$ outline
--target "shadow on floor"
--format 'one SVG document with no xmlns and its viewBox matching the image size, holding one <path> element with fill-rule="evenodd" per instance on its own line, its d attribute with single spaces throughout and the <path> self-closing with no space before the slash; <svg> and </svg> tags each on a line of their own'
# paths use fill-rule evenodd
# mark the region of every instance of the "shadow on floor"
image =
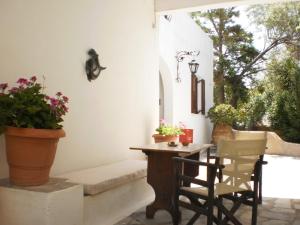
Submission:
<svg viewBox="0 0 300 225">
<path fill-rule="evenodd" d="M 269 165 L 264 166 L 263 175 L 263 196 L 264 194 L 263 204 L 259 206 L 258 215 L 258 225 L 300 225 L 300 180 L 298 177 L 298 171 L 300 171 L 300 158 L 280 156 L 275 156 L 267 155 L 265 158 Z M 146 219 L 145 214 L 145 207 L 144 207 L 118 223 L 115 225 L 172 225 L 171 216 L 165 211 L 158 211 L 153 219 Z M 251 208 L 243 205 L 237 213 L 237 217 L 241 221 L 243 225 L 251 225 Z M 194 214 L 190 211 L 182 210 L 182 220 L 181 224 L 186 224 L 189 218 Z M 203 215 L 194 225 L 206 225 L 206 219 Z"/>
</svg>

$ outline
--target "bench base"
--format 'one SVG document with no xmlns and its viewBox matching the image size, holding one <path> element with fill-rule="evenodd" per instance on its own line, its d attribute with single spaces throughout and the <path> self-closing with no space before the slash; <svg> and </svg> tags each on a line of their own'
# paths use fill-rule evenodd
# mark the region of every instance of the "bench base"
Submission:
<svg viewBox="0 0 300 225">
<path fill-rule="evenodd" d="M 20 187 L 9 184 L 8 178 L 0 181 L 0 216 L 1 220 L 0 224 L 7 225 L 83 225 L 83 189 L 82 185 L 73 184 L 65 182 L 63 179 L 52 179 L 46 184 L 41 186 L 31 187 Z"/>
<path fill-rule="evenodd" d="M 140 208 L 144 207 L 148 204 L 154 200 L 154 192 L 152 188 L 147 184 L 146 178 L 142 178 L 137 180 L 115 188 L 97 195 L 84 196 L 84 225 L 98 225 L 102 224 L 108 225 L 112 225 L 125 218 Z"/>
</svg>

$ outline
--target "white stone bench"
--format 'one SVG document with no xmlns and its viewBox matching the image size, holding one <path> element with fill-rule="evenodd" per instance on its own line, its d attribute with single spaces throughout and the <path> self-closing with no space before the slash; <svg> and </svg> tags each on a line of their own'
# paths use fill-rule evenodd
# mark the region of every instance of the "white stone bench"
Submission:
<svg viewBox="0 0 300 225">
<path fill-rule="evenodd" d="M 152 189 L 146 182 L 147 166 L 147 162 L 144 160 L 127 160 L 110 164 L 59 175 L 60 178 L 65 178 L 70 182 L 77 184 L 82 184 L 84 188 L 84 225 L 100 225 L 98 224 L 112 225 L 150 202 L 154 197 L 154 193 Z"/>
<path fill-rule="evenodd" d="M 103 165 L 98 167 L 81 170 L 63 174 L 58 177 L 65 178 L 70 182 L 78 184 L 82 184 L 84 187 L 84 195 L 95 195 L 106 191 L 121 185 L 140 179 L 146 177 L 147 173 L 147 162 L 143 160 L 127 160 L 111 164 Z"/>
</svg>

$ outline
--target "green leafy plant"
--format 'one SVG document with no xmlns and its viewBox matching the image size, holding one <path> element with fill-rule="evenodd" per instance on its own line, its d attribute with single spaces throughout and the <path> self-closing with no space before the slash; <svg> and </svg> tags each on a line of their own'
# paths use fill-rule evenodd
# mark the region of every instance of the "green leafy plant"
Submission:
<svg viewBox="0 0 300 225">
<path fill-rule="evenodd" d="M 300 69 L 299 62 L 290 55 L 284 55 L 281 59 L 278 59 L 278 56 L 274 56 L 273 60 L 268 65 L 267 76 L 265 81 L 266 83 L 266 95 L 268 96 L 267 107 L 267 113 L 270 124 L 272 129 L 282 137 L 285 141 L 292 142 L 300 143 Z"/>
<path fill-rule="evenodd" d="M 179 127 L 166 124 L 164 120 L 162 119 L 161 118 L 160 123 L 159 127 L 155 130 L 161 135 L 178 135 L 183 134 L 182 129 Z"/>
<path fill-rule="evenodd" d="M 8 89 L 8 84 L 4 83 L 0 84 L 0 132 L 4 130 L 5 126 L 11 126 L 21 128 L 53 129 L 58 129 L 62 128 L 61 122 L 63 121 L 62 117 L 69 111 L 66 105 L 69 99 L 60 92 L 57 92 L 55 97 L 50 97 L 44 94 L 42 85 L 37 82 L 37 78 L 34 76 L 29 79 L 21 78 L 17 81 L 18 86 Z"/>
<path fill-rule="evenodd" d="M 256 88 L 249 91 L 249 98 L 248 102 L 240 105 L 239 106 L 237 110 L 237 116 L 235 122 L 235 127 L 240 129 L 243 128 L 249 130 L 254 130 L 258 129 L 262 126 L 263 122 L 262 122 L 264 117 L 266 113 L 265 96 L 266 95 L 258 91 L 259 86 Z"/>
<path fill-rule="evenodd" d="M 208 113 L 208 117 L 209 117 L 212 123 L 217 124 L 232 125 L 236 117 L 237 112 L 236 111 L 231 105 L 227 104 L 218 104 L 220 105 L 216 105 L 209 109 Z"/>
</svg>

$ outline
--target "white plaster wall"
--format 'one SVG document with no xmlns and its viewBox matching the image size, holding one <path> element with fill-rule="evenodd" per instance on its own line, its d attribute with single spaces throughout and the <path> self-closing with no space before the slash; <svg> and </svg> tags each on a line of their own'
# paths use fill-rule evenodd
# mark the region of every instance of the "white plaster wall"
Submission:
<svg viewBox="0 0 300 225">
<path fill-rule="evenodd" d="M 156 41 L 156 29 L 152 27 L 155 20 L 153 0 L 87 0 L 81 1 L 59 0 L 11 0 L 9 1 L 0 1 L 0 82 L 14 82 L 19 76 L 26 76 L 37 75 L 40 81 L 42 76 L 46 77 L 46 92 L 51 95 L 61 91 L 70 98 L 70 113 L 65 117 L 64 128 L 68 136 L 60 141 L 52 173 L 57 174 L 78 169 L 85 168 L 133 157 L 141 157 L 142 153 L 130 152 L 128 148 L 132 145 L 143 144 L 151 141 L 151 135 L 157 124 L 158 116 L 158 53 Z M 96 81 L 88 82 L 84 70 L 84 64 L 87 57 L 86 51 L 92 47 L 98 51 L 101 64 L 107 67 Z M 0 177 L 7 177 L 7 168 L 4 150 L 3 134 L 0 138 Z"/>
<path fill-rule="evenodd" d="M 191 114 L 191 75 L 188 64 L 193 58 L 186 58 L 180 65 L 180 71 L 181 83 L 176 82 L 177 66 L 177 62 L 175 58 L 176 52 L 185 50 L 188 51 L 200 50 L 200 56 L 195 58 L 200 65 L 197 74 L 200 78 L 205 79 L 206 85 L 206 112 L 213 104 L 213 44 L 211 40 L 191 18 L 187 13 L 177 13 L 172 15 L 172 19 L 170 23 L 163 17 L 160 18 L 159 31 L 160 55 L 160 71 L 163 77 L 165 92 L 165 99 L 164 101 L 166 106 L 165 115 L 167 122 L 177 125 L 180 121 L 186 124 L 188 128 L 194 129 L 194 137 L 195 143 L 210 143 L 211 127 L 209 120 L 202 114 Z"/>
</svg>

